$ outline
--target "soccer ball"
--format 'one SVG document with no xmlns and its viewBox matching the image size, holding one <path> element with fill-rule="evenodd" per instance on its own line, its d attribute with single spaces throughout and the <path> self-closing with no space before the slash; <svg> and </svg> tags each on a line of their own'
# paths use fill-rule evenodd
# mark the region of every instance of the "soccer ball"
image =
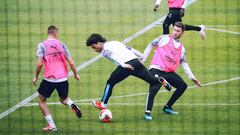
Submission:
<svg viewBox="0 0 240 135">
<path fill-rule="evenodd" d="M 99 117 L 100 121 L 105 122 L 106 123 L 111 121 L 112 119 L 112 112 L 111 111 L 107 109 L 104 109 L 100 111 Z"/>
</svg>

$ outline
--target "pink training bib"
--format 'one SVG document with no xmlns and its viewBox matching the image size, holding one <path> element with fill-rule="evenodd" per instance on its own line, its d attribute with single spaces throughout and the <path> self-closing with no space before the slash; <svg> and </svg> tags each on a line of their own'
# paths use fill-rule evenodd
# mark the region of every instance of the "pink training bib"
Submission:
<svg viewBox="0 0 240 135">
<path fill-rule="evenodd" d="M 67 62 L 66 64 L 65 52 L 61 45 L 60 41 L 58 40 L 47 40 L 43 42 L 43 43 L 46 49 L 46 51 L 45 55 L 43 59 L 44 59 L 44 78 L 52 78 L 57 79 L 64 78 L 68 77 Z"/>
</svg>

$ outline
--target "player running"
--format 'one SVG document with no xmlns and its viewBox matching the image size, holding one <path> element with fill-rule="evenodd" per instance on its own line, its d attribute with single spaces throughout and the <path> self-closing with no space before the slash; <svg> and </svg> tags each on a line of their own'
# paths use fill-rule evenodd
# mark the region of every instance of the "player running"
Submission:
<svg viewBox="0 0 240 135">
<path fill-rule="evenodd" d="M 190 1 L 188 0 L 168 0 L 169 13 L 168 14 L 163 23 L 163 34 L 169 34 L 169 27 L 171 24 L 174 25 L 176 21 L 177 22 L 182 22 L 182 17 L 184 16 L 185 12 L 185 10 Z M 199 31 L 202 38 L 204 40 L 206 35 L 205 30 L 205 26 L 203 25 L 197 26 L 189 25 L 185 24 L 185 29 L 186 31 L 190 30 Z M 154 11 L 157 11 L 161 2 L 161 0 L 156 0 L 155 4 Z"/>
</svg>

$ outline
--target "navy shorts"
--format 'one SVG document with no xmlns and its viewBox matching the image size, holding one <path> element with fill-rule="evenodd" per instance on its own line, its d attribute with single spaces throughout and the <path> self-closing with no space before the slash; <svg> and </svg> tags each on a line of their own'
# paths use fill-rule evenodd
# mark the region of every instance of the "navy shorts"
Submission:
<svg viewBox="0 0 240 135">
<path fill-rule="evenodd" d="M 44 80 L 43 79 L 38 89 L 39 94 L 40 94 L 45 97 L 48 98 L 51 96 L 52 92 L 56 89 L 60 98 L 64 99 L 68 97 L 68 93 L 69 85 L 68 81 L 58 82 L 54 83 L 56 82 L 51 82 Z"/>
</svg>

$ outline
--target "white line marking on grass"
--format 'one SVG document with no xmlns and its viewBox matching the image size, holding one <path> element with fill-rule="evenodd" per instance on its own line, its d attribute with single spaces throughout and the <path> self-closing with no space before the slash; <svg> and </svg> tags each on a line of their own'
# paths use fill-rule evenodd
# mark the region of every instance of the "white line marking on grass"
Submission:
<svg viewBox="0 0 240 135">
<path fill-rule="evenodd" d="M 223 25 L 217 24 L 219 25 L 207 25 L 207 27 L 216 28 L 220 28 L 218 27 L 224 28 L 228 27 L 226 28 L 233 27 L 240 27 L 240 25 Z"/>
<path fill-rule="evenodd" d="M 202 83 L 202 87 L 207 86 L 218 84 L 221 84 L 226 83 L 232 81 L 239 80 L 240 78 L 240 77 L 237 77 L 233 78 L 224 80 L 216 81 L 203 84 Z M 116 99 L 120 98 L 133 97 L 145 95 L 148 93 L 138 93 L 136 94 L 123 95 L 119 96 L 112 96 L 111 99 Z M 74 102 L 78 104 L 89 102 L 93 100 L 97 99 L 96 98 L 90 98 L 92 99 L 75 100 Z M 37 103 L 27 103 L 23 105 L 21 106 L 36 106 L 39 104 Z M 48 105 L 52 105 L 61 104 L 60 102 L 51 102 L 53 103 L 48 103 Z M 189 86 L 188 89 L 192 89 L 197 87 L 196 86 Z M 166 90 L 161 90 L 159 91 L 160 93 L 165 92 L 169 92 Z M 98 99 L 102 99 L 101 98 L 97 98 Z M 89 104 L 91 103 L 86 103 Z"/>
<path fill-rule="evenodd" d="M 31 101 L 37 97 L 38 96 L 38 92 L 37 92 L 23 100 L 14 106 L 12 107 L 0 114 L 0 119 L 1 119 L 13 112 L 25 104 Z M 149 25 L 132 35 L 124 40 L 123 43 L 127 43 L 149 30 L 153 28 L 158 22 L 159 24 L 159 22 L 164 20 L 165 16 L 161 18 Z M 79 71 L 84 68 L 88 66 L 102 58 L 103 56 L 99 54 L 99 55 L 96 56 L 85 62 L 77 67 L 77 71 Z M 70 73 L 69 71 L 69 76 L 72 76 L 73 74 L 72 70 Z"/>
<path fill-rule="evenodd" d="M 177 103 L 173 105 L 180 106 L 240 106 L 240 103 Z M 110 107 L 111 105 L 126 106 L 145 106 L 145 103 L 124 103 L 120 102 L 122 103 L 109 103 Z M 23 105 L 23 107 L 36 106 L 38 106 L 38 103 L 30 103 L 32 104 L 27 104 Z M 86 102 L 84 103 L 77 103 L 77 104 L 82 106 L 83 105 L 91 106 L 93 104 L 89 103 L 86 103 Z M 47 105 L 58 105 L 61 103 L 55 102 L 54 103 L 50 103 Z M 154 106 L 165 105 L 165 103 L 157 103 L 155 104 L 154 105 Z"/>
<path fill-rule="evenodd" d="M 37 92 L 23 100 L 14 106 L 8 109 L 7 110 L 0 114 L 0 119 L 1 119 L 13 112 L 25 104 L 31 101 L 37 97 L 38 95 L 38 93 Z M 159 23 L 164 20 L 165 16 L 163 17 L 162 17 L 156 21 L 142 29 L 129 37 L 123 40 L 122 42 L 125 44 L 129 42 L 133 39 L 139 36 L 145 32 L 149 30 L 154 27 L 155 27 L 156 24 Z M 77 67 L 77 71 L 79 71 L 84 68 L 88 66 L 102 58 L 102 55 L 98 55 L 93 58 L 85 62 Z M 190 4 L 186 6 L 188 6 L 197 1 L 198 0 L 193 0 L 189 3 Z M 74 74 L 71 72 L 70 71 L 69 76 L 71 76 Z"/>
<path fill-rule="evenodd" d="M 215 31 L 223 33 L 228 33 L 233 34 L 240 35 L 240 32 L 236 32 L 222 29 L 219 29 L 207 27 L 206 29 L 209 30 Z"/>
</svg>

